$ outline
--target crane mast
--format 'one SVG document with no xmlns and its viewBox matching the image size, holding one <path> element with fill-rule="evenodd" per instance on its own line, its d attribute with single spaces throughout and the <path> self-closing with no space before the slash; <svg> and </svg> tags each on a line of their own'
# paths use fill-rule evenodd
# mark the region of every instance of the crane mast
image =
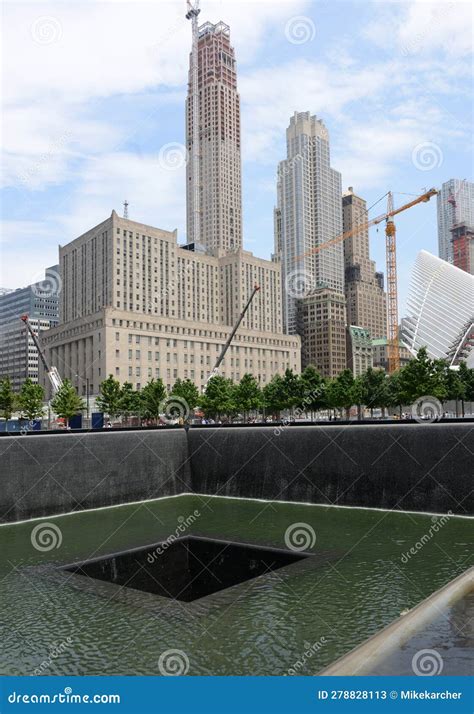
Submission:
<svg viewBox="0 0 474 714">
<path fill-rule="evenodd" d="M 187 4 L 188 10 L 186 15 L 186 19 L 190 19 L 192 24 L 191 80 L 192 101 L 191 104 L 192 128 L 192 145 L 191 164 L 192 186 L 193 214 L 193 233 L 192 240 L 196 246 L 200 241 L 200 151 L 199 144 L 200 140 L 199 131 L 199 99 L 198 76 L 198 41 L 199 37 L 198 22 L 198 18 L 200 11 L 199 4 L 199 0 L 187 0 Z"/>
<path fill-rule="evenodd" d="M 389 192 L 387 202 L 387 212 L 385 233 L 386 235 L 386 260 L 387 282 L 387 352 L 388 372 L 392 373 L 398 370 L 400 366 L 400 353 L 398 321 L 398 301 L 397 278 L 396 239 L 396 228 L 393 219 L 393 215 L 394 209 L 392 192 Z"/>
<path fill-rule="evenodd" d="M 20 318 L 24 323 L 38 351 L 39 356 L 50 381 L 54 395 L 58 392 L 62 385 L 62 380 L 56 367 L 52 366 L 49 366 L 43 351 L 40 345 L 39 341 L 32 328 L 29 321 L 28 315 L 24 314 Z"/>
<path fill-rule="evenodd" d="M 314 254 L 330 246 L 335 245 L 371 227 L 385 221 L 386 247 L 387 295 L 387 347 L 388 369 L 389 373 L 396 371 L 400 366 L 400 353 L 398 329 L 398 299 L 396 245 L 396 230 L 393 217 L 422 202 L 427 202 L 435 195 L 439 193 L 437 189 L 433 188 L 398 208 L 394 208 L 392 192 L 388 192 L 387 212 L 360 224 L 349 230 L 296 257 L 294 260 L 301 260 L 306 257 Z"/>
<path fill-rule="evenodd" d="M 255 285 L 251 294 L 245 306 L 240 314 L 238 319 L 227 340 L 209 376 L 208 381 L 213 377 L 217 375 L 219 371 L 219 367 L 223 360 L 227 351 L 230 346 L 233 339 L 245 315 L 248 310 L 253 299 L 256 294 L 260 289 L 259 285 Z"/>
</svg>

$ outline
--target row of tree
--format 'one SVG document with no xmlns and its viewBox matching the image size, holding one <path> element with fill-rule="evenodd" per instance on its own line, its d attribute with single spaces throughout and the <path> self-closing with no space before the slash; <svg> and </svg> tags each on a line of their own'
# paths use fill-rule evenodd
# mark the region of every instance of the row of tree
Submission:
<svg viewBox="0 0 474 714">
<path fill-rule="evenodd" d="M 282 375 L 276 375 L 262 389 L 254 376 L 246 373 L 238 384 L 220 375 L 211 377 L 202 395 L 192 381 L 177 379 L 169 395 L 161 379 L 153 379 L 137 392 L 129 382 L 122 384 L 111 376 L 102 382 L 96 406 L 113 419 L 120 417 L 126 420 L 132 416 L 156 422 L 164 415 L 171 419 L 180 418 L 185 420 L 198 408 L 210 419 L 231 419 L 240 414 L 246 422 L 252 413 L 262 412 L 278 419 L 285 412 L 313 417 L 315 413 L 328 409 L 348 417 L 351 408 L 357 405 L 360 417 L 364 408 L 372 410 L 402 409 L 402 405 L 410 405 L 423 396 L 433 397 L 442 402 L 453 400 L 464 408 L 464 401 L 474 402 L 474 370 L 461 363 L 458 371 L 451 370 L 444 360 L 432 360 L 423 347 L 416 357 L 390 377 L 382 370 L 370 368 L 356 379 L 348 368 L 331 380 L 322 376 L 310 365 L 299 376 L 289 369 Z M 25 419 L 33 420 L 42 417 L 44 410 L 44 392 L 42 387 L 28 379 L 24 383 L 18 396 L 13 393 L 8 378 L 0 381 L 0 412 L 7 420 L 17 409 Z M 65 380 L 62 386 L 51 402 L 53 411 L 67 421 L 76 414 L 85 410 L 85 404 L 69 380 Z"/>
</svg>

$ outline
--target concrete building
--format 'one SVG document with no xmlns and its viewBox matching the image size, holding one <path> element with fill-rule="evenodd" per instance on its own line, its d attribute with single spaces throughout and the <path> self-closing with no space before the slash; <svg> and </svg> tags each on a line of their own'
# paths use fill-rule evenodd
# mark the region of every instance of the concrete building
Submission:
<svg viewBox="0 0 474 714">
<path fill-rule="evenodd" d="M 327 288 L 319 288 L 297 301 L 297 323 L 298 333 L 301 337 L 301 363 L 302 369 L 309 365 L 313 365 L 321 374 L 327 377 L 335 377 L 346 368 L 346 329 L 345 298 L 343 294 Z"/>
<path fill-rule="evenodd" d="M 474 228 L 464 223 L 458 223 L 453 226 L 451 230 L 452 240 L 453 264 L 462 270 L 474 275 Z"/>
<path fill-rule="evenodd" d="M 240 99 L 237 89 L 237 79 L 235 54 L 230 42 L 230 27 L 222 22 L 215 24 L 208 22 L 199 28 L 198 55 L 199 129 L 199 177 L 193 176 L 193 162 L 188 160 L 186 179 L 187 205 L 187 241 L 194 241 L 194 222 L 196 214 L 195 199 L 195 183 L 198 183 L 200 226 L 200 242 L 208 252 L 215 254 L 220 250 L 231 251 L 242 247 L 241 147 Z M 192 66 L 190 61 L 188 92 L 186 104 L 186 143 L 189 157 L 193 155 Z"/>
<path fill-rule="evenodd" d="M 275 224 L 275 256 L 281 256 L 283 295 L 283 321 L 284 331 L 295 335 L 297 331 L 297 300 L 318 288 L 329 288 L 340 294 L 344 292 L 344 260 L 342 243 L 327 247 L 297 260 L 298 257 L 318 247 L 342 233 L 341 175 L 330 166 L 329 133 L 323 122 L 308 112 L 294 113 L 286 133 L 287 147 L 287 158 L 278 165 L 277 208 Z"/>
<path fill-rule="evenodd" d="M 21 315 L 26 314 L 30 317 L 30 324 L 36 335 L 58 324 L 59 314 L 59 296 L 62 284 L 58 265 L 46 269 L 44 280 L 16 290 L 3 290 L 0 296 L 0 379 L 7 377 L 11 379 L 14 390 L 18 392 L 26 378 L 30 378 L 34 381 L 38 381 L 38 352 L 24 324 L 20 319 Z"/>
<path fill-rule="evenodd" d="M 388 372 L 388 347 L 387 349 L 388 342 L 386 338 L 377 338 L 372 340 L 372 349 L 373 367 L 383 369 Z M 400 341 L 400 366 L 403 367 L 413 358 L 406 346 Z"/>
<path fill-rule="evenodd" d="M 375 262 L 370 259 L 369 246 L 369 234 L 368 229 L 364 229 L 344 240 L 345 288 L 345 292 L 347 307 L 347 324 L 362 327 L 369 331 L 371 338 L 385 337 L 387 333 L 387 318 L 386 295 L 383 288 L 383 274 L 376 271 Z M 365 200 L 354 194 L 352 187 L 342 197 L 343 215 L 343 232 L 350 231 L 356 226 L 367 222 L 367 208 Z"/>
<path fill-rule="evenodd" d="M 355 325 L 348 325 L 346 333 L 346 344 L 347 366 L 353 373 L 355 378 L 366 372 L 368 368 L 373 366 L 373 357 L 372 342 L 369 330 Z"/>
<path fill-rule="evenodd" d="M 450 179 L 443 184 L 441 189 L 437 196 L 438 245 L 438 253 L 440 258 L 449 262 L 453 262 L 453 250 L 451 230 L 454 225 L 458 223 L 464 223 L 468 226 L 474 226 L 474 183 L 466 180 L 454 179 Z"/>
<path fill-rule="evenodd" d="M 60 310 L 60 325 L 42 339 L 52 365 L 56 366 L 63 377 L 75 378 L 79 374 L 84 385 L 89 380 L 91 394 L 97 393 L 101 381 L 111 374 L 122 382 L 131 381 L 138 389 L 152 378 L 161 377 L 169 389 L 177 378 L 193 380 L 200 389 L 204 386 L 217 357 L 256 282 L 261 286 L 222 365 L 222 374 L 238 381 L 245 372 L 253 373 L 264 385 L 275 372 L 282 372 L 288 367 L 300 372 L 300 339 L 282 334 L 280 269 L 278 264 L 260 259 L 243 250 L 218 257 L 177 245 L 176 231 L 169 232 L 120 217 L 114 210 L 107 220 L 60 249 L 60 262 L 63 281 Z"/>
</svg>

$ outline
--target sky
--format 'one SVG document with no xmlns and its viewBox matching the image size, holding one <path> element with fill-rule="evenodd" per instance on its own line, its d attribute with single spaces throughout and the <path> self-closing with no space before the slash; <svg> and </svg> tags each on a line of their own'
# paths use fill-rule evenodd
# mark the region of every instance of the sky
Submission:
<svg viewBox="0 0 474 714">
<path fill-rule="evenodd" d="M 186 242 L 185 197 L 184 112 L 190 44 L 190 23 L 185 20 L 185 0 L 87 0 L 32 1 L 6 0 L 3 6 L 1 269 L 0 288 L 19 288 L 41 278 L 45 267 L 58 263 L 58 249 L 108 217 L 113 209 L 122 214 L 124 199 L 128 199 L 129 218 L 168 230 L 178 229 L 179 243 Z M 342 173 L 343 188 L 350 186 L 372 206 L 391 189 L 397 206 L 451 178 L 472 179 L 472 3 L 423 1 L 387 2 L 320 0 L 201 0 L 200 22 L 227 21 L 236 53 L 242 120 L 244 248 L 268 259 L 273 249 L 273 209 L 276 199 L 276 165 L 286 155 L 285 132 L 293 111 L 309 111 L 323 119 L 330 133 L 331 165 Z M 399 291 L 402 315 L 413 261 L 421 248 L 437 254 L 436 199 L 408 210 L 397 219 Z M 371 231 L 371 255 L 385 272 L 384 229 Z M 373 217 L 385 211 L 385 198 L 368 214 Z"/>
</svg>

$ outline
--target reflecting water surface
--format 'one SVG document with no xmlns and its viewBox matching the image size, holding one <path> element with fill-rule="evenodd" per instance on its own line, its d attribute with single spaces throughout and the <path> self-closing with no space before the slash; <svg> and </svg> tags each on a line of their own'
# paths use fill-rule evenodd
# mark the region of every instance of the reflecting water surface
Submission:
<svg viewBox="0 0 474 714">
<path fill-rule="evenodd" d="M 472 565 L 471 521 L 451 516 L 433 532 L 434 517 L 417 514 L 193 496 L 183 496 L 0 527 L 0 634 L 1 638 L 0 673 L 15 675 L 43 674 L 58 675 L 160 675 L 159 658 L 166 650 L 182 650 L 189 663 L 188 674 L 239 675 L 315 674 Z M 160 557 L 155 544 L 177 537 L 183 533 L 280 548 L 308 548 L 315 556 L 191 602 L 183 602 L 57 570 L 55 566 L 150 544 L 150 558 Z M 54 524 L 53 537 L 41 539 L 39 524 Z M 410 558 L 403 557 L 426 533 L 432 534 Z M 441 630 L 424 633 L 425 648 L 430 642 Z M 454 635 L 446 632 L 446 646 L 454 646 Z M 453 622 L 460 616 L 454 612 L 450 617 Z"/>
</svg>

